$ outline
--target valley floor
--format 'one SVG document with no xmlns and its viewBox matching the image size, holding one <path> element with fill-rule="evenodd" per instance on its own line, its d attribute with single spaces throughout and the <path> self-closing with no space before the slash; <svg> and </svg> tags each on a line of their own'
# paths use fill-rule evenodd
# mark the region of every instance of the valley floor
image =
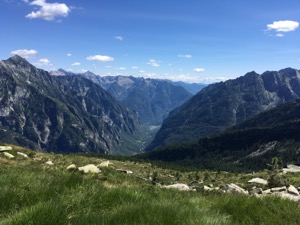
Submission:
<svg viewBox="0 0 300 225">
<path fill-rule="evenodd" d="M 224 172 L 201 171 L 185 172 L 159 168 L 149 163 L 142 163 L 127 161 L 111 160 L 111 164 L 107 167 L 102 165 L 101 172 L 94 174 L 85 174 L 78 170 L 70 171 L 66 168 L 72 164 L 79 166 L 90 164 L 99 165 L 106 160 L 100 158 L 76 155 L 61 155 L 31 152 L 27 150 L 15 148 L 12 152 L 16 157 L 12 159 L 5 158 L 1 152 L 0 159 L 0 224 L 35 224 L 39 225 L 52 224 L 81 224 L 139 225 L 146 224 L 174 225 L 191 224 L 243 224 L 247 225 L 254 224 L 300 224 L 300 207 L 298 203 L 276 197 L 265 197 L 261 198 L 238 194 L 226 194 L 214 191 L 210 192 L 203 191 L 203 185 L 217 186 L 223 183 L 230 183 L 234 182 L 246 188 L 247 181 L 254 176 L 250 174 L 236 174 Z M 158 183 L 164 185 L 175 183 L 192 183 L 195 191 L 181 191 L 162 188 L 153 184 Z M 296 175 L 290 175 L 289 180 L 295 185 L 300 185 L 300 177 Z M 30 157 L 26 159 L 15 153 L 21 151 Z M 268 172 L 261 172 L 255 176 L 268 177 Z M 152 181 L 148 181 L 150 176 Z"/>
</svg>

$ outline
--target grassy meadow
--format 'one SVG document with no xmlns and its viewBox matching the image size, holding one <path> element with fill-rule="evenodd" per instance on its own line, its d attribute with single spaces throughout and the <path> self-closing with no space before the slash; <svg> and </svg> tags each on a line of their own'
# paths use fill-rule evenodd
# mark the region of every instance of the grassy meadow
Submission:
<svg viewBox="0 0 300 225">
<path fill-rule="evenodd" d="M 73 163 L 80 167 L 89 164 L 99 165 L 105 159 L 97 157 L 89 157 L 77 155 L 60 155 L 41 153 L 37 153 L 27 150 L 14 147 L 13 153 L 20 150 L 30 156 L 28 160 L 18 156 L 14 159 L 7 159 L 0 155 L 0 225 L 7 225 L 52 225 L 67 224 L 90 225 L 94 224 L 125 225 L 148 225 L 152 224 L 167 225 L 196 225 L 207 224 L 226 225 L 243 224 L 247 225 L 256 224 L 272 225 L 277 224 L 300 224 L 300 207 L 297 203 L 275 197 L 269 197 L 259 198 L 250 196 L 226 194 L 218 192 L 203 192 L 203 185 L 208 184 L 217 186 L 221 183 L 229 183 L 233 182 L 247 188 L 247 180 L 252 178 L 252 174 L 237 174 L 219 171 L 195 171 L 185 172 L 159 168 L 149 163 L 142 163 L 123 160 L 110 160 L 113 164 L 107 168 L 101 168 L 102 172 L 98 174 L 84 174 L 79 171 L 69 171 L 65 168 Z M 193 184 L 196 191 L 183 191 L 164 189 L 146 180 L 150 177 L 160 184 L 188 183 L 194 180 L 203 180 Z M 288 180 L 300 186 L 300 179 L 295 175 L 289 175 Z M 116 169 L 132 170 L 132 174 L 119 173 Z M 269 174 L 264 171 L 257 175 L 263 177 Z M 46 165 L 47 160 L 53 161 L 54 165 Z"/>
</svg>

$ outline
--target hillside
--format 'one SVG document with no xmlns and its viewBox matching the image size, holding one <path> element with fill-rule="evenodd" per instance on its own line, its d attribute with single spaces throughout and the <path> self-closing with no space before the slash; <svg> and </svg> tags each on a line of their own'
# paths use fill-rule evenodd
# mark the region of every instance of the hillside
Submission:
<svg viewBox="0 0 300 225">
<path fill-rule="evenodd" d="M 0 124 L 2 133 L 9 132 L 17 135 L 1 135 L 0 140 L 7 143 L 16 143 L 20 145 L 31 147 L 37 150 L 56 152 L 96 152 L 110 154 L 130 154 L 142 151 L 144 140 L 141 133 L 143 129 L 142 125 L 138 120 L 136 114 L 124 106 L 99 86 L 89 80 L 79 76 L 50 76 L 48 72 L 38 69 L 29 63 L 24 59 L 16 55 L 9 59 L 0 62 L 0 86 L 3 87 L 0 91 L 0 101 L 1 105 L 0 114 Z M 10 136 L 8 139 L 4 136 Z"/>
<path fill-rule="evenodd" d="M 172 111 L 164 121 L 161 128 L 153 141 L 147 148 L 149 150 L 168 144 L 191 141 L 195 141 L 203 137 L 220 133 L 230 127 L 236 125 L 249 118 L 267 110 L 287 102 L 300 98 L 300 71 L 288 68 L 277 72 L 272 72 L 268 71 L 260 75 L 254 72 L 249 73 L 236 79 L 209 85 L 180 107 Z"/>
<path fill-rule="evenodd" d="M 300 101 L 298 100 L 293 102 L 282 105 L 268 111 L 262 113 L 218 135 L 200 139 L 198 142 L 166 146 L 144 155 L 145 158 L 153 160 L 159 160 L 202 169 L 216 169 L 246 171 L 258 170 L 267 168 L 273 157 L 281 158 L 283 166 L 289 163 L 299 163 L 300 151 Z"/>
<path fill-rule="evenodd" d="M 111 225 L 138 225 L 143 224 L 180 225 L 184 224 L 193 225 L 203 224 L 232 225 L 245 224 L 250 225 L 263 224 L 267 225 L 282 224 L 296 225 L 300 223 L 299 217 L 300 209 L 299 204 L 293 201 L 299 201 L 299 196 L 286 192 L 275 192 L 276 188 L 270 189 L 269 185 L 257 184 L 247 182 L 258 176 L 266 180 L 270 176 L 268 172 L 262 172 L 255 174 L 239 174 L 220 171 L 182 171 L 160 168 L 151 163 L 144 163 L 132 161 L 125 158 L 119 160 L 111 158 L 108 162 L 106 158 L 87 155 L 75 155 L 49 154 L 33 151 L 15 146 L 10 153 L 14 158 L 8 159 L 4 153 L 0 152 L 1 171 L 0 176 L 1 185 L 0 200 L 0 223 L 9 225 L 26 224 L 40 225 L 45 224 L 65 225 L 69 224 L 78 225 L 104 224 Z M 300 185 L 299 173 L 291 173 L 284 176 L 289 182 L 286 187 L 294 187 L 294 194 Z M 175 189 L 177 184 L 191 189 L 179 190 Z M 239 188 L 235 190 L 225 189 L 229 187 Z M 255 191 L 262 191 L 258 195 Z M 283 199 L 289 197 L 294 200 Z M 82 168 L 86 168 L 84 173 Z"/>
</svg>

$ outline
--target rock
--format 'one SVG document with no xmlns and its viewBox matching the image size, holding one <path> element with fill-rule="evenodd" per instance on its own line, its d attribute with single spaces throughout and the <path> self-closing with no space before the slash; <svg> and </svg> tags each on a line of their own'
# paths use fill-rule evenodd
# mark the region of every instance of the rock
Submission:
<svg viewBox="0 0 300 225">
<path fill-rule="evenodd" d="M 287 191 L 287 188 L 284 186 L 280 187 L 271 188 L 271 192 L 283 192 Z"/>
<path fill-rule="evenodd" d="M 83 171 L 85 173 L 100 173 L 101 171 L 100 169 L 93 164 L 88 164 L 88 165 L 81 167 L 78 168 L 79 171 Z"/>
<path fill-rule="evenodd" d="M 300 202 L 300 196 L 295 196 L 295 195 L 284 192 L 275 192 L 277 193 L 273 193 L 273 195 L 278 196 L 282 198 L 291 200 L 296 202 Z"/>
<path fill-rule="evenodd" d="M 249 192 L 249 194 L 253 195 L 262 194 L 263 192 L 264 191 L 260 188 L 253 187 Z"/>
<path fill-rule="evenodd" d="M 283 173 L 288 173 L 289 172 L 293 173 L 300 172 L 300 167 L 292 164 L 286 166 L 288 167 L 286 168 L 281 169 L 283 170 Z"/>
<path fill-rule="evenodd" d="M 11 159 L 15 158 L 15 156 L 9 153 L 5 152 L 3 152 L 3 154 L 6 158 Z"/>
<path fill-rule="evenodd" d="M 231 183 L 232 184 L 227 184 L 222 186 L 221 189 L 226 191 L 228 193 L 235 193 L 248 194 L 248 192 L 242 188 L 235 184 Z"/>
<path fill-rule="evenodd" d="M 133 171 L 129 170 L 119 169 L 117 169 L 117 171 L 122 173 L 129 174 L 133 174 Z M 150 179 L 150 178 L 149 177 L 149 179 Z M 151 179 L 152 179 L 152 178 L 151 177 Z"/>
<path fill-rule="evenodd" d="M 204 185 L 203 188 L 205 191 L 213 191 L 215 189 L 208 186 Z"/>
<path fill-rule="evenodd" d="M 299 192 L 298 191 L 293 185 L 289 185 L 288 189 L 287 187 L 287 192 L 294 195 L 299 196 Z"/>
<path fill-rule="evenodd" d="M 263 194 L 270 194 L 271 193 L 271 189 L 265 189 L 267 190 L 263 190 L 262 193 Z"/>
<path fill-rule="evenodd" d="M 75 171 L 77 168 L 75 164 L 72 164 L 68 166 L 67 169 L 69 171 Z"/>
<path fill-rule="evenodd" d="M 49 161 L 46 162 L 46 165 L 50 165 L 51 166 L 55 164 L 53 162 L 49 160 Z"/>
<path fill-rule="evenodd" d="M 264 179 L 260 178 L 254 178 L 250 180 L 249 179 L 248 183 L 254 183 L 266 185 L 268 184 L 268 181 Z"/>
<path fill-rule="evenodd" d="M 12 149 L 12 147 L 10 146 L 0 146 L 0 152 L 11 151 Z"/>
<path fill-rule="evenodd" d="M 114 164 L 109 161 L 105 161 L 101 163 L 96 167 L 104 168 L 105 167 L 110 167 L 108 166 Z"/>
<path fill-rule="evenodd" d="M 190 191 L 190 189 L 188 185 L 180 183 L 178 183 L 176 184 L 169 185 L 163 186 L 163 187 L 167 189 L 175 189 L 183 191 Z"/>
<path fill-rule="evenodd" d="M 28 155 L 24 153 L 21 152 L 17 152 L 17 154 L 25 158 L 28 158 Z"/>
</svg>

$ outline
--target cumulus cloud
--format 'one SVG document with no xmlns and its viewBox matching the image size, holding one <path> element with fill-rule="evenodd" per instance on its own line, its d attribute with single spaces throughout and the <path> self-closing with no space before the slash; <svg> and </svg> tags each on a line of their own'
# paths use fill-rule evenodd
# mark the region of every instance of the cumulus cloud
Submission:
<svg viewBox="0 0 300 225">
<path fill-rule="evenodd" d="M 178 54 L 178 57 L 181 58 L 192 58 L 192 55 L 188 54 L 182 55 L 183 54 Z"/>
<path fill-rule="evenodd" d="M 116 36 L 114 37 L 116 40 L 123 41 L 123 37 L 121 36 Z"/>
<path fill-rule="evenodd" d="M 51 61 L 46 58 L 42 58 L 40 59 L 39 60 L 36 64 L 35 62 L 35 65 L 40 66 L 52 66 L 54 65 L 50 62 Z"/>
<path fill-rule="evenodd" d="M 86 59 L 90 61 L 94 61 L 105 62 L 113 61 L 114 59 L 113 57 L 101 55 L 95 55 L 91 56 L 88 56 Z"/>
<path fill-rule="evenodd" d="M 72 66 L 80 66 L 82 64 L 80 62 L 76 62 L 72 64 L 70 65 Z"/>
<path fill-rule="evenodd" d="M 299 22 L 295 21 L 285 20 L 281 21 L 275 21 L 271 24 L 268 24 L 267 27 L 268 29 L 266 30 L 275 30 L 277 32 L 290 32 L 296 30 L 299 26 Z"/>
<path fill-rule="evenodd" d="M 38 51 L 34 50 L 20 49 L 19 50 L 15 50 L 10 53 L 13 55 L 18 55 L 24 58 L 28 58 L 36 56 L 38 53 Z"/>
<path fill-rule="evenodd" d="M 146 63 L 154 67 L 159 67 L 160 66 L 159 62 L 153 59 L 150 59 L 148 63 Z"/>
<path fill-rule="evenodd" d="M 73 55 L 71 53 L 67 53 L 67 56 L 70 57 Z"/>
<path fill-rule="evenodd" d="M 29 3 L 28 1 L 27 1 L 30 5 L 37 6 L 41 8 L 37 11 L 33 11 L 27 15 L 26 14 L 26 18 L 33 19 L 43 19 L 48 21 L 52 21 L 56 19 L 58 17 L 67 17 L 70 11 L 70 9 L 66 4 L 62 3 L 47 3 L 46 0 L 35 0 Z"/>
<path fill-rule="evenodd" d="M 195 68 L 194 71 L 198 73 L 204 72 L 206 70 L 203 68 Z"/>
</svg>

